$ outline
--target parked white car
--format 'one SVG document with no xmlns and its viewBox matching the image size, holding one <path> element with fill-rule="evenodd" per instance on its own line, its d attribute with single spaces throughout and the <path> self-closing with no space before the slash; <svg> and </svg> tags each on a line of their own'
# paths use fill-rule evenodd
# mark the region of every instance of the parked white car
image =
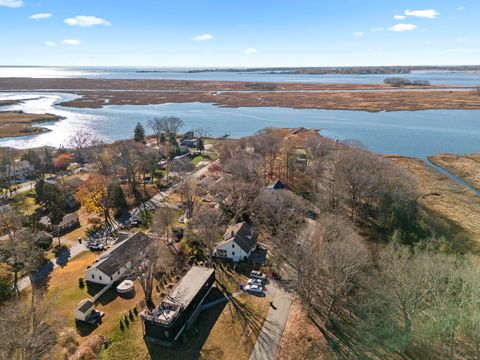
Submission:
<svg viewBox="0 0 480 360">
<path fill-rule="evenodd" d="M 253 278 L 248 280 L 248 285 L 258 285 L 262 286 L 263 285 L 263 281 L 260 279 Z"/>
<path fill-rule="evenodd" d="M 265 291 L 264 293 L 263 288 L 261 285 L 257 285 L 253 284 L 255 285 L 248 285 L 244 287 L 245 292 L 258 296 L 263 297 L 265 296 Z"/>
<path fill-rule="evenodd" d="M 251 278 L 264 280 L 266 279 L 266 275 L 259 271 L 254 271 L 256 270 L 252 271 L 251 272 L 249 277 Z"/>
</svg>

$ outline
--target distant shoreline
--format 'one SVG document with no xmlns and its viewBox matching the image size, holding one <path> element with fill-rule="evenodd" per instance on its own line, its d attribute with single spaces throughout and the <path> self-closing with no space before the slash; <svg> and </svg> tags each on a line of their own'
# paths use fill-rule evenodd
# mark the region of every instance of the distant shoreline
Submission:
<svg viewBox="0 0 480 360">
<path fill-rule="evenodd" d="M 316 75 L 331 75 L 335 74 L 356 75 L 368 75 L 375 74 L 379 75 L 400 74 L 410 74 L 414 72 L 419 72 L 423 71 L 432 72 L 476 72 L 480 71 L 480 65 L 467 65 L 463 66 L 367 66 L 333 67 L 276 67 L 254 68 L 214 68 L 196 69 L 174 70 L 175 72 L 184 73 L 226 72 L 245 73 L 274 74 L 288 74 L 297 75 L 301 74 Z M 172 72 L 172 70 L 164 70 L 142 69 L 141 66 L 137 73 L 157 73 Z"/>
<path fill-rule="evenodd" d="M 140 80 L 72 79 L 0 78 L 0 91 L 25 92 L 60 92 L 77 94 L 79 98 L 60 104 L 64 106 L 83 108 L 100 108 L 107 105 L 141 105 L 196 102 L 209 103 L 224 107 L 280 107 L 302 109 L 354 110 L 374 112 L 385 111 L 405 111 L 443 109 L 480 110 L 480 92 L 473 87 L 451 86 L 400 86 L 381 84 L 346 84 L 300 83 L 249 82 L 233 81 Z"/>
</svg>

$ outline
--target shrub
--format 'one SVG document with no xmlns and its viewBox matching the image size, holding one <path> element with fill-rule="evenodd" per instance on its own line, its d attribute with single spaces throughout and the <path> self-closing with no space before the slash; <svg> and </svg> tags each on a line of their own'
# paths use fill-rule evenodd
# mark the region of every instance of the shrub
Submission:
<svg viewBox="0 0 480 360">
<path fill-rule="evenodd" d="M 124 326 L 124 325 L 121 319 L 119 322 L 120 329 L 123 333 L 125 329 Z"/>
<path fill-rule="evenodd" d="M 63 154 L 62 154 L 57 157 L 54 162 L 54 167 L 56 171 L 65 171 L 68 167 L 72 161 L 72 155 L 67 153 Z"/>
<path fill-rule="evenodd" d="M 134 307 L 133 311 L 135 316 L 138 316 L 138 311 L 136 307 Z"/>
</svg>

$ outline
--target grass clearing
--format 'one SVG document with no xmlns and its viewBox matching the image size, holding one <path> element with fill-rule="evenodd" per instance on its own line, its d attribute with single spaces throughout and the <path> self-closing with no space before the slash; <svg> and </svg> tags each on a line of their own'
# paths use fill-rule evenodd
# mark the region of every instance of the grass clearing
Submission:
<svg viewBox="0 0 480 360">
<path fill-rule="evenodd" d="M 92 296 L 88 294 L 87 287 L 80 289 L 78 279 L 83 276 L 83 272 L 85 268 L 93 263 L 98 255 L 91 252 L 84 252 L 68 262 L 66 266 L 62 268 L 57 268 L 52 272 L 48 283 L 49 287 L 47 296 L 53 297 L 57 315 L 64 318 L 68 327 L 76 328 L 74 313 L 74 309 L 81 300 Z M 96 305 L 97 309 L 106 313 L 101 324 L 96 328 L 91 330 L 87 335 L 102 333 L 109 336 L 112 330 L 119 329 L 119 320 L 138 304 L 143 298 L 143 292 L 138 283 L 135 283 L 135 296 L 129 298 L 118 296 L 113 289 L 100 298 Z M 86 340 L 86 336 L 82 336 L 79 340 L 81 343 Z"/>
<path fill-rule="evenodd" d="M 480 253 L 480 221 L 478 221 L 480 214 L 480 198 L 471 191 L 455 182 L 448 177 L 436 171 L 428 166 L 421 160 L 414 158 L 410 158 L 394 156 L 387 157 L 392 160 L 398 165 L 413 174 L 415 177 L 420 195 L 419 202 L 424 208 L 450 223 L 453 228 L 459 228 L 460 232 L 456 231 L 458 236 L 454 237 L 461 240 L 462 234 L 465 239 L 459 245 L 462 252 L 471 251 L 475 253 Z M 457 239 L 450 239 L 456 241 Z"/>
<path fill-rule="evenodd" d="M 228 302 L 219 318 L 218 318 L 205 343 L 200 353 L 202 359 L 230 359 L 234 360 L 249 359 L 269 309 L 268 301 L 264 298 L 258 298 L 244 293 Z"/>
</svg>

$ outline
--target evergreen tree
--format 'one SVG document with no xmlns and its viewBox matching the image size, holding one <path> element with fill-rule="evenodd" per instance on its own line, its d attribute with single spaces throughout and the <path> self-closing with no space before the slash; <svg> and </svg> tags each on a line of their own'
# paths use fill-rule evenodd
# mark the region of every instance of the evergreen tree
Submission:
<svg viewBox="0 0 480 360">
<path fill-rule="evenodd" d="M 173 133 L 169 133 L 169 141 L 171 145 L 178 146 L 177 140 L 176 139 L 176 135 Z"/>
<path fill-rule="evenodd" d="M 128 206 L 125 198 L 123 190 L 118 182 L 113 182 L 110 187 L 112 203 L 112 207 L 113 207 L 119 210 L 127 210 Z"/>
<path fill-rule="evenodd" d="M 197 142 L 197 150 L 199 150 L 202 154 L 204 150 L 204 143 L 203 138 L 199 138 Z"/>
<path fill-rule="evenodd" d="M 145 140 L 145 131 L 143 126 L 138 122 L 137 123 L 134 129 L 134 141 L 139 142 L 144 142 Z"/>
<path fill-rule="evenodd" d="M 165 134 L 163 132 L 161 133 L 160 134 L 159 140 L 160 144 L 165 144 L 166 140 Z"/>
<path fill-rule="evenodd" d="M 45 146 L 41 166 L 41 172 L 43 176 L 47 173 L 54 170 L 53 169 L 54 165 L 53 164 L 53 157 L 50 150 L 46 147 Z"/>
</svg>

